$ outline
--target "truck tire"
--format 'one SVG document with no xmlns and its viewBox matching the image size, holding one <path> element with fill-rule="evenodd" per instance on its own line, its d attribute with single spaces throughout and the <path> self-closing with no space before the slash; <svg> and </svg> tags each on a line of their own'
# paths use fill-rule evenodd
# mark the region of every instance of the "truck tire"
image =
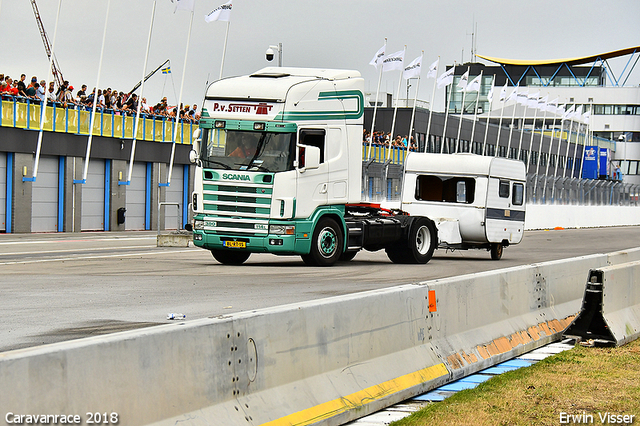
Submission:
<svg viewBox="0 0 640 426">
<path fill-rule="evenodd" d="M 503 245 L 500 243 L 492 243 L 491 246 L 491 259 L 494 260 L 500 260 L 502 256 L 503 252 Z"/>
<path fill-rule="evenodd" d="M 301 256 L 305 264 L 315 266 L 331 266 L 339 260 L 343 252 L 343 235 L 336 221 L 327 217 L 323 217 L 318 222 L 314 230 L 312 238 L 310 253 L 306 255 Z"/>
<path fill-rule="evenodd" d="M 426 264 L 432 257 L 437 244 L 437 232 L 434 224 L 431 220 L 421 217 L 413 221 L 409 230 L 408 239 L 407 238 L 408 247 L 409 263 Z"/>
<path fill-rule="evenodd" d="M 244 263 L 250 256 L 250 252 L 243 251 L 223 250 L 211 250 L 213 257 L 219 262 L 226 265 L 240 265 Z"/>
<path fill-rule="evenodd" d="M 358 252 L 359 251 L 346 251 L 342 253 L 339 260 L 342 261 L 346 262 L 350 261 L 355 257 Z"/>
</svg>

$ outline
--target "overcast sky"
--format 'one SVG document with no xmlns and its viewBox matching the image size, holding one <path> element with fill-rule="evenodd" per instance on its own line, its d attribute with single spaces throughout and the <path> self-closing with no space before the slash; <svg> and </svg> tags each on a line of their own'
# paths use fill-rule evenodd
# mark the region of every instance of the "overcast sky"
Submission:
<svg viewBox="0 0 640 426">
<path fill-rule="evenodd" d="M 274 63 L 265 61 L 265 51 L 269 45 L 283 44 L 283 62 L 285 66 L 355 69 L 363 74 L 366 90 L 376 90 L 377 72 L 368 62 L 388 37 L 387 53 L 395 52 L 407 45 L 406 64 L 424 51 L 423 72 L 440 55 L 441 66 L 470 61 L 474 21 L 477 25 L 477 53 L 493 57 L 516 59 L 553 59 L 586 56 L 640 45 L 640 0 L 481 0 L 236 0 L 233 4 L 223 76 L 247 74 Z M 142 77 L 143 61 L 153 4 L 153 0 L 111 0 L 103 65 L 99 87 L 127 91 Z M 82 84 L 95 87 L 108 0 L 63 0 L 55 47 L 57 58 L 65 79 L 77 88 Z M 30 3 L 26 0 L 0 0 L 0 72 L 17 78 L 21 73 L 46 79 L 48 62 Z M 190 12 L 175 11 L 171 0 L 158 0 L 148 65 L 149 72 L 170 58 L 172 74 L 168 76 L 158 73 L 146 83 L 144 96 L 154 105 L 164 94 L 172 104 L 177 102 L 182 74 Z M 195 11 L 189 48 L 183 99 L 184 104 L 202 103 L 205 84 L 219 77 L 226 22 L 205 23 L 204 16 L 226 0 L 195 0 Z M 49 37 L 53 41 L 58 0 L 36 0 Z M 384 73 L 381 90 L 396 92 L 400 71 Z M 430 100 L 433 80 L 422 79 L 419 99 Z M 629 56 L 609 61 L 617 77 L 629 60 Z M 635 86 L 640 83 L 640 61 L 627 83 Z M 442 110 L 442 97 L 439 93 L 435 103 L 436 110 Z M 407 96 L 404 84 L 401 96 Z"/>
</svg>

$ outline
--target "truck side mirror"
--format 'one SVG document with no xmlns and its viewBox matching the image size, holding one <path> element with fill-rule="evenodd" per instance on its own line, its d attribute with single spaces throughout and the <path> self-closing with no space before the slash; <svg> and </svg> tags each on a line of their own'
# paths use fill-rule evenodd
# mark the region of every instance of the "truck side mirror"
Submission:
<svg viewBox="0 0 640 426">
<path fill-rule="evenodd" d="M 192 149 L 189 154 L 189 159 L 192 164 L 194 164 L 199 160 L 200 146 L 201 141 L 200 137 L 201 133 L 201 129 L 197 128 L 193 133 L 192 137 L 193 135 Z"/>
<path fill-rule="evenodd" d="M 320 148 L 315 146 L 303 145 L 298 145 L 299 154 L 298 159 L 298 167 L 301 172 L 307 169 L 317 169 L 320 164 Z"/>
<path fill-rule="evenodd" d="M 192 164 L 196 164 L 198 157 L 197 151 L 194 149 L 192 149 L 189 153 L 189 160 Z"/>
</svg>

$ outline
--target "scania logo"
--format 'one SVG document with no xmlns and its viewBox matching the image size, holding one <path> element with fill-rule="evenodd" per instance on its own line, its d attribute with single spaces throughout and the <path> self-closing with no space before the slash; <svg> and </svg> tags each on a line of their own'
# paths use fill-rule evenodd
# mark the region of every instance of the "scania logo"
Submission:
<svg viewBox="0 0 640 426">
<path fill-rule="evenodd" d="M 223 179 L 230 180 L 249 181 L 251 180 L 249 175 L 244 175 L 232 174 L 224 173 L 222 176 Z"/>
</svg>

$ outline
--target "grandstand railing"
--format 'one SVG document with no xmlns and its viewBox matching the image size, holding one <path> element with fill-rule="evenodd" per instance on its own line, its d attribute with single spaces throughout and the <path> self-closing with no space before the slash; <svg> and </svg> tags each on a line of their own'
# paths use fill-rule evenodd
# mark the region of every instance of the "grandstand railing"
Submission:
<svg viewBox="0 0 640 426">
<path fill-rule="evenodd" d="M 48 103 L 45 109 L 44 130 L 48 131 L 68 133 L 88 136 L 91 119 L 91 110 L 79 106 L 65 107 L 58 103 Z M 0 105 L 0 125 L 7 127 L 12 127 L 30 130 L 40 130 L 41 102 L 28 99 L 3 96 Z M 118 111 L 106 109 L 97 112 L 92 132 L 94 136 L 99 136 L 126 139 L 133 139 L 133 132 L 135 116 Z M 169 117 L 146 114 L 141 114 L 136 139 L 157 142 L 172 142 L 173 133 L 176 125 L 175 119 Z M 192 134 L 198 124 L 180 120 L 177 125 L 176 143 L 185 144 L 192 144 Z"/>
</svg>

